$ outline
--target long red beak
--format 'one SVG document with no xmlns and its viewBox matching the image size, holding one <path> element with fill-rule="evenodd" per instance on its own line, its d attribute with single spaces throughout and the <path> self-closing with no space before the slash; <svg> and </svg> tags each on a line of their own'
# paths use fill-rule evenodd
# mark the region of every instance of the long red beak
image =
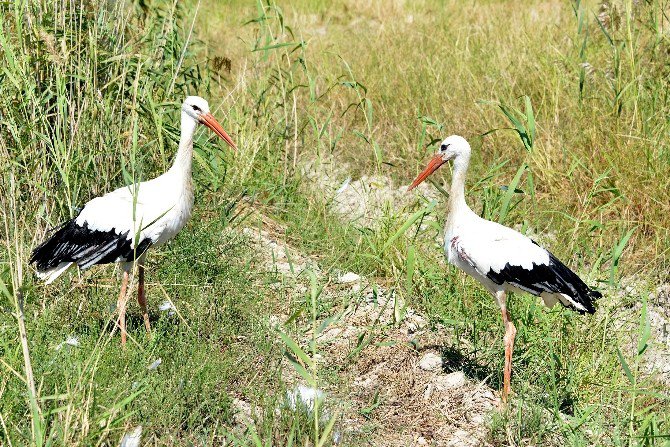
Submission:
<svg viewBox="0 0 670 447">
<path fill-rule="evenodd" d="M 200 119 L 201 123 L 205 125 L 213 131 L 227 143 L 231 147 L 236 150 L 237 148 L 231 137 L 226 133 L 222 127 L 210 112 L 206 114 L 200 115 Z"/>
<path fill-rule="evenodd" d="M 445 163 L 445 160 L 443 159 L 441 154 L 436 154 L 430 161 L 427 166 L 417 177 L 408 188 L 407 191 L 411 191 L 413 189 L 421 183 L 430 175 L 435 171 L 443 164 Z"/>
</svg>

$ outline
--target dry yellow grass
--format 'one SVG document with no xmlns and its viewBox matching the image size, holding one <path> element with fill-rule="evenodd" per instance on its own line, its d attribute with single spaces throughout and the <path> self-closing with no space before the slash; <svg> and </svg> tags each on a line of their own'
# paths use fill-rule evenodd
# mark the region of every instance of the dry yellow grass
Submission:
<svg viewBox="0 0 670 447">
<path fill-rule="evenodd" d="M 537 206 L 526 199 L 516 211 L 515 221 L 527 219 L 532 226 L 555 231 L 570 238 L 556 250 L 564 256 L 594 248 L 590 254 L 609 251 L 630 228 L 637 228 L 627 246 L 625 272 L 630 275 L 646 274 L 668 265 L 670 164 L 666 93 L 668 70 L 661 60 L 668 47 L 667 18 L 660 21 L 656 32 L 649 29 L 649 16 L 660 17 L 662 6 L 654 2 L 648 5 L 632 4 L 628 22 L 626 1 L 604 9 L 598 2 L 583 2 L 576 13 L 569 3 L 558 1 L 505 2 L 405 1 L 382 2 L 345 0 L 337 2 L 277 2 L 293 34 L 275 35 L 275 42 L 307 41 L 304 62 L 317 75 L 315 81 L 319 93 L 326 93 L 317 104 L 309 104 L 305 90 L 297 90 L 295 121 L 299 130 L 307 127 L 309 116 L 330 117 L 328 130 L 342 133 L 333 151 L 337 159 L 355 166 L 354 176 L 377 171 L 407 183 L 432 149 L 417 148 L 421 127 L 418 116 L 430 116 L 443 125 L 441 129 L 429 128 L 430 137 L 440 138 L 456 132 L 473 141 L 476 152 L 471 184 L 480 178 L 497 162 L 512 160 L 494 181 L 483 184 L 486 189 L 509 183 L 522 161 L 527 161 L 534 176 Z M 202 3 L 197 26 L 201 37 L 209 44 L 209 54 L 230 57 L 233 69 L 229 84 L 249 82 L 249 78 L 270 76 L 273 65 L 253 64 L 254 27 L 241 25 L 247 17 L 254 16 L 254 6 L 239 1 L 229 4 L 208 0 Z M 536 115 L 537 137 L 534 153 L 529 157 L 512 131 L 498 131 L 480 140 L 479 136 L 490 130 L 511 126 L 496 107 L 480 101 L 498 101 L 523 109 L 523 95 L 530 96 Z M 366 88 L 374 110 L 367 135 L 365 115 L 358 110 L 341 115 L 357 98 L 353 89 L 340 85 L 352 75 Z M 297 152 L 309 159 L 320 145 L 307 133 L 301 137 Z M 384 164 L 378 164 L 373 149 L 351 131 L 360 130 L 380 145 Z M 307 83 L 301 72 L 289 63 L 294 55 L 286 48 L 280 64 L 284 70 L 292 67 L 298 83 Z M 469 198 L 479 209 L 485 199 L 481 191 L 472 190 Z M 594 17 L 598 14 L 615 45 L 611 45 Z M 580 94 L 580 74 L 584 79 Z"/>
</svg>

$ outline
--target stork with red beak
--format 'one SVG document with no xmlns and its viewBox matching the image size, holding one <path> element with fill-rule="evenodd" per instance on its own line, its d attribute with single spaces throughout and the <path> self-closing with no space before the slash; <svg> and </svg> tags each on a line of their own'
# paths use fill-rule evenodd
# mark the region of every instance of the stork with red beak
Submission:
<svg viewBox="0 0 670 447">
<path fill-rule="evenodd" d="M 139 275 L 137 299 L 142 311 L 146 331 L 151 332 L 145 296 L 144 279 L 144 267 L 147 251 L 172 239 L 186 224 L 191 217 L 194 200 L 192 180 L 192 160 L 194 135 L 199 124 L 207 126 L 235 150 L 236 145 L 210 112 L 207 101 L 198 96 L 188 96 L 182 105 L 181 122 L 181 134 L 177 154 L 171 168 L 160 176 L 151 180 L 123 187 L 87 202 L 77 216 L 59 226 L 47 240 L 33 250 L 30 260 L 36 266 L 38 276 L 49 284 L 75 264 L 83 271 L 97 264 L 120 263 L 122 270 L 122 283 L 118 301 L 119 323 L 122 345 L 126 344 L 126 328 L 125 317 L 127 288 L 133 265 L 137 262 Z"/>
<path fill-rule="evenodd" d="M 511 390 L 512 353 L 516 330 L 506 305 L 506 292 L 526 292 L 541 297 L 545 305 L 551 307 L 558 303 L 582 314 L 595 312 L 594 301 L 602 296 L 600 292 L 590 289 L 582 280 L 551 253 L 524 235 L 500 224 L 483 219 L 473 212 L 465 202 L 464 184 L 471 153 L 470 144 L 460 136 L 452 135 L 442 142 L 437 153 L 409 187 L 408 191 L 416 187 L 441 166 L 453 159 L 453 173 L 449 198 L 449 213 L 445 227 L 444 248 L 448 261 L 479 281 L 495 298 L 501 310 L 505 329 L 504 343 L 505 351 L 504 381 L 502 397 L 505 402 Z"/>
</svg>

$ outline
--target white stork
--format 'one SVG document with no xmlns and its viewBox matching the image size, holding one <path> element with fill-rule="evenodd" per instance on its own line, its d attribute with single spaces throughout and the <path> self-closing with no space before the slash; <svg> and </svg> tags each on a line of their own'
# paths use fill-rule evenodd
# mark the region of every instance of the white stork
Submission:
<svg viewBox="0 0 670 447">
<path fill-rule="evenodd" d="M 137 299 L 142 311 L 146 331 L 151 332 L 145 297 L 144 282 L 144 263 L 147 250 L 170 240 L 181 230 L 191 217 L 194 200 L 191 171 L 192 167 L 193 139 L 198 124 L 203 124 L 211 129 L 230 146 L 236 150 L 235 144 L 210 112 L 207 101 L 197 96 L 188 96 L 182 106 L 180 139 L 177 154 L 172 167 L 162 175 L 152 180 L 122 187 L 88 202 L 76 217 L 60 225 L 47 240 L 33 250 L 30 261 L 36 265 L 38 276 L 49 284 L 75 264 L 83 271 L 96 264 L 120 263 L 123 271 L 121 290 L 118 301 L 119 321 L 122 345 L 126 343 L 126 328 L 125 319 L 126 291 L 133 264 L 137 261 L 139 278 Z"/>
<path fill-rule="evenodd" d="M 449 198 L 449 214 L 445 225 L 444 248 L 448 261 L 476 279 L 493 294 L 501 310 L 505 329 L 504 343 L 505 349 L 504 384 L 502 398 L 506 401 L 510 390 L 512 352 L 516 330 L 506 306 L 506 292 L 527 292 L 542 298 L 545 305 L 551 307 L 557 303 L 581 313 L 595 313 L 594 301 L 602 296 L 599 292 L 591 289 L 573 272 L 552 254 L 521 233 L 494 222 L 483 219 L 473 212 L 465 202 L 464 185 L 471 153 L 470 144 L 461 136 L 453 135 L 443 141 L 437 153 L 409 187 L 408 191 L 414 188 L 447 161 L 453 160 L 453 174 Z"/>
</svg>

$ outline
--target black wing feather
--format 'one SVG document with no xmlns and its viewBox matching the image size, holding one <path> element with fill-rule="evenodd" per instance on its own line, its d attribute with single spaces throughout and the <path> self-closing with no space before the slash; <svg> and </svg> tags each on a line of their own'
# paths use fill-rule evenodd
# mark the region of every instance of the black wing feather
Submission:
<svg viewBox="0 0 670 447">
<path fill-rule="evenodd" d="M 534 295 L 538 296 L 544 292 L 565 294 L 584 307 L 589 314 L 595 313 L 594 301 L 602 296 L 601 293 L 588 287 L 578 276 L 551 253 L 547 251 L 549 255 L 549 264 L 533 264 L 533 268 L 529 270 L 519 266 L 514 266 L 507 263 L 499 273 L 491 269 L 486 276 L 497 284 L 507 283 Z M 561 301 L 563 305 L 579 312 L 585 312 L 573 306 L 568 306 Z"/>
<path fill-rule="evenodd" d="M 48 239 L 33 250 L 29 262 L 34 263 L 39 271 L 45 271 L 64 262 L 76 262 L 83 270 L 93 265 L 110 263 L 122 261 L 131 261 L 138 257 L 151 246 L 151 240 L 147 238 L 141 241 L 134 250 L 131 239 L 127 237 L 129 232 L 118 233 L 113 230 L 102 231 L 89 228 L 88 224 L 78 225 L 73 218 L 58 227 Z"/>
</svg>

